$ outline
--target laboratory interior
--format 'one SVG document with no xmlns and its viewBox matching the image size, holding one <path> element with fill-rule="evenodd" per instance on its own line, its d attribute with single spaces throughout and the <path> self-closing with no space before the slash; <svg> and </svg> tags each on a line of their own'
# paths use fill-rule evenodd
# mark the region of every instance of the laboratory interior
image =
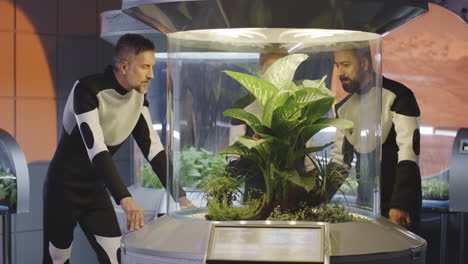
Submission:
<svg viewBox="0 0 468 264">
<path fill-rule="evenodd" d="M 468 0 L 31 0 L 0 0 L 0 125 L 0 167 L 1 257 L 4 264 L 71 263 L 176 264 L 294 263 L 355 264 L 468 264 L 468 93 Z"/>
</svg>

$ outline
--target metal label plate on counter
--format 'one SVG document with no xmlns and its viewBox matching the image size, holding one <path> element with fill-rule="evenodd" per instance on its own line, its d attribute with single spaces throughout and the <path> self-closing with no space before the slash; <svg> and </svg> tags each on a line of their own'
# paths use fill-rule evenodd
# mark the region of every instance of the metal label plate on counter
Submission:
<svg viewBox="0 0 468 264">
<path fill-rule="evenodd" d="M 223 263 L 223 261 L 240 262 L 245 261 L 260 262 L 321 263 L 327 263 L 326 258 L 326 246 L 325 242 L 326 238 L 325 226 L 321 225 L 311 226 L 303 225 L 299 226 L 271 225 L 267 225 L 247 226 L 243 225 L 235 226 L 214 225 L 212 231 L 208 249 L 207 263 Z"/>
</svg>

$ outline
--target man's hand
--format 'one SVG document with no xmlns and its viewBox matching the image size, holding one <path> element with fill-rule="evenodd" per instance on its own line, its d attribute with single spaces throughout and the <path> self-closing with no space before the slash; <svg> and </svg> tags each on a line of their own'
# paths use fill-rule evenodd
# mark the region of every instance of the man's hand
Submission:
<svg viewBox="0 0 468 264">
<path fill-rule="evenodd" d="M 389 219 L 394 223 L 404 227 L 407 228 L 409 227 L 411 223 L 411 219 L 408 212 L 399 209 L 393 208 L 391 208 L 389 212 Z"/>
<path fill-rule="evenodd" d="M 180 205 L 181 209 L 186 209 L 195 208 L 196 206 L 192 204 L 190 200 L 188 200 L 186 196 L 183 196 L 179 198 L 178 201 Z"/>
<path fill-rule="evenodd" d="M 127 217 L 127 229 L 133 232 L 134 231 L 139 229 L 139 228 L 144 226 L 144 212 L 134 201 L 132 197 L 124 197 L 120 202 L 120 204 L 125 213 Z"/>
</svg>

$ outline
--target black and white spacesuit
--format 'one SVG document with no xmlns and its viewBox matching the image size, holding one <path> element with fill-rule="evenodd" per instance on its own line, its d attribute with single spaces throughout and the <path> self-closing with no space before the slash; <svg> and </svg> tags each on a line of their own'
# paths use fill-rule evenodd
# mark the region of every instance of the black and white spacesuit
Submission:
<svg viewBox="0 0 468 264">
<path fill-rule="evenodd" d="M 117 250 L 120 246 L 121 233 L 113 207 L 106 189 L 107 188 L 118 205 L 123 198 L 131 196 L 121 179 L 112 157 L 128 136 L 132 134 L 143 153 L 163 183 L 166 187 L 166 154 L 159 138 L 153 128 L 145 95 L 135 90 L 127 91 L 118 83 L 110 65 L 104 73 L 85 77 L 76 82 L 67 100 L 63 117 L 63 132 L 55 154 L 50 165 L 44 191 L 44 263 L 49 263 L 63 257 L 63 264 L 69 257 L 73 239 L 73 230 L 77 223 L 81 226 L 88 239 L 98 255 L 100 263 L 117 263 L 119 258 Z M 180 195 L 184 196 L 183 190 L 180 188 Z"/>
<path fill-rule="evenodd" d="M 333 161 L 350 167 L 355 155 L 357 162 L 357 176 L 360 180 L 359 185 L 361 197 L 357 197 L 361 203 L 372 202 L 372 198 L 364 195 L 372 195 L 371 189 L 373 185 L 372 179 L 373 175 L 367 175 L 368 172 L 377 171 L 371 168 L 379 161 L 373 161 L 371 157 L 380 158 L 375 152 L 377 140 L 368 140 L 373 135 L 378 135 L 376 129 L 381 129 L 381 141 L 382 145 L 381 160 L 381 175 L 380 179 L 381 193 L 381 209 L 382 215 L 387 216 L 390 208 L 396 208 L 409 212 L 412 220 L 412 227 L 419 223 L 419 212 L 421 205 L 421 182 L 419 168 L 417 162 L 420 149 L 420 137 L 418 125 L 418 120 L 420 113 L 414 94 L 406 87 L 400 83 L 383 77 L 381 100 L 382 106 L 382 111 L 369 111 L 369 109 L 378 109 L 371 104 L 376 104 L 376 89 L 371 89 L 363 93 L 357 92 L 350 94 L 335 106 L 337 117 L 353 121 L 356 128 L 367 128 L 364 130 L 355 130 L 351 133 L 338 130 L 335 139 L 335 144 L 330 156 Z M 372 124 L 372 120 L 378 120 L 379 114 L 381 118 L 380 128 Z M 365 165 L 361 163 L 363 155 L 367 155 Z"/>
</svg>

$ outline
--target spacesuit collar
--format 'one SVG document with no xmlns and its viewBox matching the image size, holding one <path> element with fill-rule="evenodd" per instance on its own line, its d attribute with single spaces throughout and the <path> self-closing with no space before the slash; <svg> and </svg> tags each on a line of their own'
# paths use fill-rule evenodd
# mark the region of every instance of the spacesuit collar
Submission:
<svg viewBox="0 0 468 264">
<path fill-rule="evenodd" d="M 104 74 L 110 78 L 112 82 L 114 90 L 116 90 L 119 94 L 124 95 L 130 92 L 123 88 L 117 80 L 113 71 L 113 67 L 110 65 L 105 69 L 105 73 Z"/>
</svg>

